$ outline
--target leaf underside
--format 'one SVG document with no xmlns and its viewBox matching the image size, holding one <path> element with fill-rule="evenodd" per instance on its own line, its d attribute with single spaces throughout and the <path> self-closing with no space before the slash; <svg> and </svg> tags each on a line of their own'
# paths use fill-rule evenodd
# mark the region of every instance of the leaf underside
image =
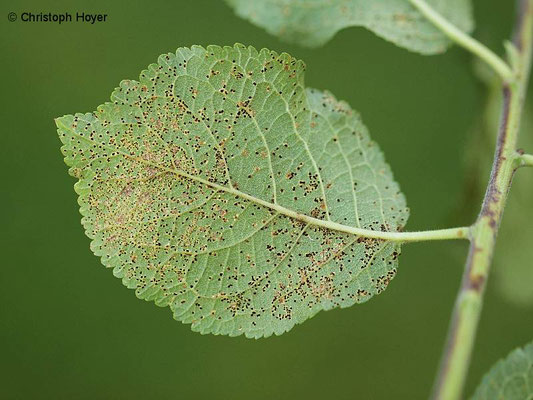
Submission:
<svg viewBox="0 0 533 400">
<path fill-rule="evenodd" d="M 448 38 L 411 5 L 408 0 L 241 0 L 225 0 L 238 15 L 286 41 L 309 47 L 316 47 L 325 44 L 341 29 L 356 26 L 365 27 L 379 36 L 399 46 L 415 52 L 429 55 L 444 52 L 451 43 Z M 473 26 L 471 0 L 426 0 L 429 4 L 456 26 L 466 32 L 472 32 Z"/>
<path fill-rule="evenodd" d="M 497 362 L 483 378 L 481 383 L 473 396 L 471 400 L 527 400 L 533 398 L 533 342 L 522 348 L 518 348 L 513 351 L 504 359 Z"/>
<path fill-rule="evenodd" d="M 56 120 L 69 173 L 80 180 L 75 184 L 86 234 L 92 239 L 91 249 L 138 297 L 171 308 L 175 319 L 191 324 L 194 332 L 259 337 L 281 334 L 321 311 L 361 303 L 384 290 L 396 272 L 399 244 L 360 237 L 306 223 L 279 210 L 279 206 L 314 218 L 366 229 L 400 231 L 409 217 L 405 201 L 377 145 L 372 142 L 359 116 L 344 103 L 336 100 L 330 93 L 304 88 L 304 64 L 288 55 L 236 45 L 232 47 L 180 48 L 174 53 L 165 54 L 141 73 L 139 81 L 123 80 L 108 102 L 98 107 L 96 112 L 64 116 Z"/>
</svg>

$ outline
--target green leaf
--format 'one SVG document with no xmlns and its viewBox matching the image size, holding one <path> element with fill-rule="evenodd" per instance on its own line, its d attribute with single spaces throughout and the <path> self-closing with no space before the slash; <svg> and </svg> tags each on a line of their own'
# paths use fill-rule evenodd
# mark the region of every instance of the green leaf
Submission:
<svg viewBox="0 0 533 400">
<path fill-rule="evenodd" d="M 75 184 L 86 234 L 92 239 L 91 248 L 138 297 L 171 308 L 175 319 L 192 324 L 193 330 L 208 333 L 258 337 L 281 334 L 323 310 L 353 305 L 383 291 L 396 273 L 399 243 L 347 234 L 351 227 L 394 232 L 402 229 L 408 216 L 404 199 L 377 145 L 372 142 L 357 113 L 328 93 L 304 88 L 304 63 L 284 54 L 237 45 L 233 47 L 181 48 L 174 54 L 165 54 L 141 73 L 139 81 L 125 80 L 95 113 L 68 115 L 56 120 L 69 173 L 80 180 Z"/>
<path fill-rule="evenodd" d="M 533 398 L 533 342 L 522 348 L 518 348 L 513 351 L 503 360 L 498 361 L 484 377 L 473 395 L 472 400 L 525 400 Z"/>
<path fill-rule="evenodd" d="M 403 48 L 424 54 L 434 54 L 443 52 L 451 43 L 444 34 L 435 27 L 406 0 L 239 0 L 225 0 L 239 16 L 265 29 L 270 33 L 286 41 L 310 47 L 321 46 L 331 39 L 339 30 L 354 26 L 365 27 L 381 37 Z M 459 28 L 466 32 L 471 32 L 474 26 L 470 0 L 426 0 L 431 6 Z"/>
</svg>

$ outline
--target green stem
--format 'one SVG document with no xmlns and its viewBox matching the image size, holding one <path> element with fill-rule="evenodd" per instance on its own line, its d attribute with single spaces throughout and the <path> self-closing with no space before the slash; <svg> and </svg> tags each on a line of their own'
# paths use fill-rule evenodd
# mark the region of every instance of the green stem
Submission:
<svg viewBox="0 0 533 400">
<path fill-rule="evenodd" d="M 533 46 L 533 0 L 521 0 L 514 43 L 519 52 L 518 74 L 515 81 L 504 86 L 503 94 L 504 99 L 496 150 L 490 179 L 480 214 L 472 230 L 471 246 L 466 264 L 462 284 L 456 302 L 441 363 L 440 369 L 434 389 L 433 399 L 444 400 L 456 400 L 461 398 L 470 360 L 482 306 L 484 290 L 488 276 L 498 230 L 514 172 L 520 164 L 520 158 L 516 157 L 516 147 L 522 111 L 525 98 L 531 63 L 531 57 Z"/>
<path fill-rule="evenodd" d="M 520 156 L 520 166 L 524 166 L 533 167 L 533 155 L 525 154 L 524 154 Z"/>
<path fill-rule="evenodd" d="M 476 55 L 483 60 L 497 72 L 504 82 L 510 82 L 515 78 L 512 70 L 506 62 L 484 45 L 459 29 L 451 23 L 423 0 L 409 0 L 411 4 L 415 7 L 431 22 L 453 41 L 464 48 Z"/>
</svg>

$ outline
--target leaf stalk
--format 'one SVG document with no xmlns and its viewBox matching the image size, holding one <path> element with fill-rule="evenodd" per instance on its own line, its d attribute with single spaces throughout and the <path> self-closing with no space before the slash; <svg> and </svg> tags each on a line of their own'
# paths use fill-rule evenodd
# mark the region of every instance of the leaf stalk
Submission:
<svg viewBox="0 0 533 400">
<path fill-rule="evenodd" d="M 531 167 L 533 167 L 533 155 L 528 154 L 524 154 L 520 156 L 520 166 Z"/>
<path fill-rule="evenodd" d="M 483 44 L 461 30 L 454 25 L 423 0 L 409 0 L 412 5 L 449 38 L 458 45 L 473 53 L 488 64 L 502 79 L 504 82 L 509 83 L 515 80 L 515 74 L 509 65 L 496 54 Z"/>
</svg>

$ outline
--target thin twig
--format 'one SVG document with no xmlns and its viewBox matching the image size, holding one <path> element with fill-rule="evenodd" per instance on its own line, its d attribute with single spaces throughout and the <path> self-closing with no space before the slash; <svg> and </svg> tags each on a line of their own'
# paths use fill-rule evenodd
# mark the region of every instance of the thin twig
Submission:
<svg viewBox="0 0 533 400">
<path fill-rule="evenodd" d="M 520 159 L 516 155 L 516 146 L 521 116 L 530 72 L 533 43 L 533 0 L 520 0 L 515 32 L 514 43 L 519 53 L 519 62 L 516 80 L 504 86 L 503 95 L 504 99 L 496 150 L 490 179 L 480 214 L 473 228 L 471 244 L 464 272 L 462 284 L 457 298 L 449 329 L 447 342 L 444 350 L 440 369 L 434 389 L 433 399 L 444 400 L 456 400 L 461 398 L 467 374 L 482 305 L 484 292 L 496 241 L 496 237 L 514 172 L 520 164 Z"/>
</svg>

